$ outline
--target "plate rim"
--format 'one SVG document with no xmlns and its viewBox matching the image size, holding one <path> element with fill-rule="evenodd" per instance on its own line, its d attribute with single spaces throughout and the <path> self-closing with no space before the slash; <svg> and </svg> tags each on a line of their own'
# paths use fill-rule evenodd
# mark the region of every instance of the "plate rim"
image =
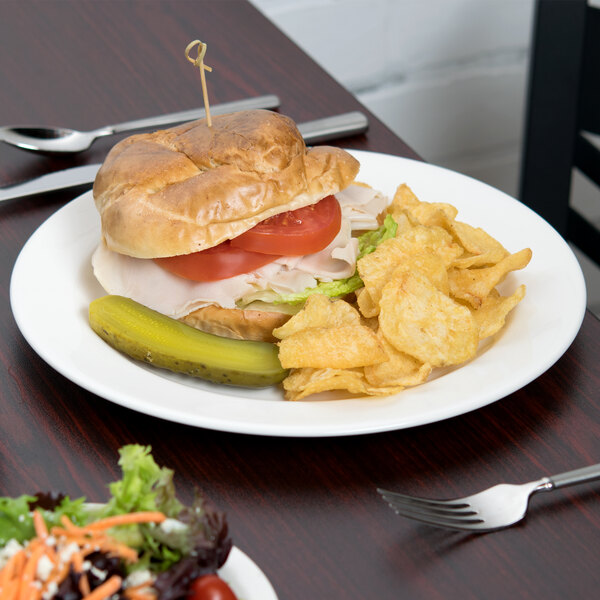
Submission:
<svg viewBox="0 0 600 600">
<path fill-rule="evenodd" d="M 254 592 L 257 583 L 261 586 L 256 595 L 256 600 L 278 600 L 278 596 L 271 582 L 259 565 L 246 553 L 238 547 L 233 545 L 226 561 L 218 571 L 219 576 L 231 587 L 238 597 L 252 599 L 254 595 L 249 596 L 243 590 L 239 589 L 241 584 L 238 584 L 237 578 L 243 579 L 247 578 L 248 583 Z M 229 571 L 233 571 L 234 576 L 233 581 Z"/>
</svg>

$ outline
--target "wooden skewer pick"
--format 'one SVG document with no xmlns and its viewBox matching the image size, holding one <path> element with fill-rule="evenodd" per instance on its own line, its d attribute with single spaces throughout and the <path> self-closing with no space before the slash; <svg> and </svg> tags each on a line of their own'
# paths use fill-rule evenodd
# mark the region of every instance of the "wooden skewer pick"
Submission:
<svg viewBox="0 0 600 600">
<path fill-rule="evenodd" d="M 207 49 L 207 45 L 199 40 L 194 40 L 185 48 L 185 55 L 188 61 L 194 64 L 194 66 L 199 68 L 206 116 L 207 124 L 208 127 L 212 127 L 205 74 L 205 70 L 211 72 L 212 72 L 212 68 L 204 64 L 203 60 Z M 195 59 L 189 56 L 190 52 L 194 46 L 198 46 L 198 53 Z"/>
</svg>

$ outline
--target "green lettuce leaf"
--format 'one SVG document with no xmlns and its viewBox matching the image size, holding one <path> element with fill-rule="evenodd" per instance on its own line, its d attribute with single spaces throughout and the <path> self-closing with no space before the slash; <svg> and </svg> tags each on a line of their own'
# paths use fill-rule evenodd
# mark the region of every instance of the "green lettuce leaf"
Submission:
<svg viewBox="0 0 600 600">
<path fill-rule="evenodd" d="M 152 456 L 150 447 L 132 444 L 122 447 L 119 451 L 120 457 L 119 462 L 122 472 L 122 478 L 110 484 L 111 498 L 95 517 L 100 518 L 140 511 L 163 512 L 166 516 L 174 518 L 179 514 L 183 507 L 176 497 L 172 470 L 165 467 L 159 467 Z M 161 561 L 164 556 L 161 548 L 154 542 L 152 533 L 156 526 L 143 524 L 134 524 L 117 527 L 111 530 L 110 534 L 121 542 L 146 554 L 148 559 Z M 174 558 L 167 551 L 169 562 L 180 558 L 180 552 Z M 138 567 L 148 561 L 142 560 Z"/>
<path fill-rule="evenodd" d="M 0 497 L 0 548 L 13 538 L 22 543 L 32 538 L 35 534 L 31 509 L 36 508 L 42 515 L 48 527 L 61 525 L 60 519 L 63 514 L 77 525 L 84 525 L 89 519 L 88 512 L 84 506 L 85 499 L 81 498 L 74 500 L 64 496 L 53 509 L 42 508 L 36 504 L 38 496 L 23 495 L 15 498 Z"/>
<path fill-rule="evenodd" d="M 29 503 L 35 500 L 34 496 L 23 495 L 16 498 L 0 498 L 0 546 L 2 546 L 12 539 L 22 542 L 31 538 L 34 534 L 33 522 L 30 513 Z"/>
<path fill-rule="evenodd" d="M 122 479 L 109 485 L 111 497 L 105 507 L 101 517 L 139 511 L 162 511 L 168 516 L 176 516 L 182 508 L 182 504 L 176 499 L 173 478 L 173 471 L 165 467 L 159 467 L 152 456 L 150 447 L 132 444 L 122 447 L 119 451 L 120 457 L 119 462 L 122 472 Z"/>
<path fill-rule="evenodd" d="M 312 288 L 308 288 L 300 293 L 280 294 L 268 300 L 274 304 L 287 304 L 296 305 L 304 303 L 309 296 L 316 293 L 325 295 L 329 297 L 336 297 L 343 296 L 363 287 L 363 283 L 357 271 L 350 277 L 330 282 L 322 282 Z M 379 244 L 388 239 L 395 237 L 398 226 L 391 215 L 387 215 L 382 226 L 377 229 L 365 233 L 358 237 L 358 249 L 357 260 L 373 252 Z"/>
<path fill-rule="evenodd" d="M 369 231 L 358 237 L 359 247 L 357 260 L 371 253 L 384 241 L 395 237 L 397 232 L 398 225 L 391 215 L 386 215 L 382 226 L 375 230 Z"/>
</svg>

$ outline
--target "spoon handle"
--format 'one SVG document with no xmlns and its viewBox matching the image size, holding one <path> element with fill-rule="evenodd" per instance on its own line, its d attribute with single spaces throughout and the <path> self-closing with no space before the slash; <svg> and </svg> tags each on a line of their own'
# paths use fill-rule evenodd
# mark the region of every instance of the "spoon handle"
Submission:
<svg viewBox="0 0 600 600">
<path fill-rule="evenodd" d="M 145 118 L 100 128 L 104 135 L 107 135 L 136 129 L 140 129 L 187 121 L 204 118 L 206 113 L 204 108 L 198 108 L 174 113 Z M 271 109 L 278 108 L 280 104 L 280 99 L 275 95 L 266 95 L 257 97 L 219 104 L 211 107 L 211 114 L 218 115 L 243 110 L 266 109 Z"/>
</svg>

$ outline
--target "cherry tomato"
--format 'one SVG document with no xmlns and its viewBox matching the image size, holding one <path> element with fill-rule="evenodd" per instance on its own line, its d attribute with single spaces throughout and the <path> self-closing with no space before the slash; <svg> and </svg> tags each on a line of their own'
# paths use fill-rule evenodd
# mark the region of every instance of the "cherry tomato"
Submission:
<svg viewBox="0 0 600 600">
<path fill-rule="evenodd" d="M 251 229 L 231 241 L 231 246 L 258 253 L 282 255 L 305 255 L 317 252 L 325 248 L 335 237 L 340 230 L 341 222 L 341 210 L 338 202 L 334 196 L 327 196 L 316 204 L 291 211 L 284 212 L 264 220 Z"/>
<path fill-rule="evenodd" d="M 247 251 L 243 249 L 232 247 L 229 240 L 212 248 L 202 251 L 184 255 L 154 259 L 155 262 L 163 268 L 181 277 L 200 282 L 216 281 L 252 271 L 277 259 L 277 256 Z"/>
<path fill-rule="evenodd" d="M 193 581 L 190 587 L 190 591 L 188 597 L 189 600 L 237 600 L 237 598 L 229 586 L 221 578 L 212 574 L 199 577 Z"/>
</svg>

